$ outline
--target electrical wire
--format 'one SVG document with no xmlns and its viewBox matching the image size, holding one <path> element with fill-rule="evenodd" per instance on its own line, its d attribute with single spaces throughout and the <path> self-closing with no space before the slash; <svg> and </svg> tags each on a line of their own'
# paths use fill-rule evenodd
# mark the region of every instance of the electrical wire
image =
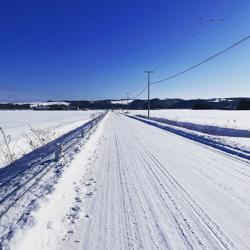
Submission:
<svg viewBox="0 0 250 250">
<path fill-rule="evenodd" d="M 136 99 L 141 95 L 142 95 L 147 88 L 147 84 L 139 93 L 140 94 L 138 94 L 133 98 L 129 98 L 132 99 Z"/>
<path fill-rule="evenodd" d="M 209 61 L 210 61 L 219 56 L 239 45 L 244 42 L 250 38 L 250 34 L 242 39 L 236 42 L 230 46 L 215 54 L 202 61 L 201 62 L 190 67 L 173 75 L 160 80 L 153 82 L 149 84 L 156 84 L 167 81 L 181 75 L 190 71 L 196 68 Z"/>
<path fill-rule="evenodd" d="M 222 22 L 215 22 L 212 26 L 208 25 L 208 22 L 202 31 L 198 33 L 194 32 L 191 34 L 192 40 L 187 40 L 184 44 L 184 45 L 177 49 L 172 53 L 169 56 L 165 55 L 161 56 L 152 63 L 146 70 L 155 70 L 165 65 L 174 59 L 192 46 L 196 43 L 202 38 L 204 37 L 213 30 L 220 25 L 230 16 L 239 10 L 245 4 L 250 2 L 249 0 L 244 0 L 238 4 L 233 6 L 234 0 L 231 0 L 226 9 L 227 10 L 229 10 L 229 13 L 228 13 L 223 16 L 219 15 L 219 13 L 212 15 L 215 16 L 215 21 L 216 19 L 220 20 L 220 19 L 224 21 Z M 216 0 L 205 12 L 202 16 L 206 16 L 207 14 L 213 10 L 218 3 Z M 181 45 L 184 42 L 180 42 Z"/>
<path fill-rule="evenodd" d="M 174 78 L 192 70 L 209 61 L 220 55 L 237 46 L 245 41 L 250 38 L 250 36 L 247 36 L 229 47 L 204 60 L 201 62 L 187 69 L 168 77 L 151 83 L 151 84 L 155 84 L 163 82 Z M 246 3 L 250 2 L 248 1 L 250 0 L 243 0 L 239 6 L 237 6 L 237 8 L 231 10 L 226 17 L 230 16 Z M 156 64 L 163 63 L 163 59 L 164 58 L 160 57 L 151 64 L 148 68 L 149 69 L 155 65 Z M 147 89 L 147 85 L 134 97 L 129 99 L 136 99 L 143 94 L 146 89 Z M 206 30 L 205 32 L 198 35 L 198 37 L 207 33 L 212 30 Z M 178 55 L 179 50 L 177 53 L 174 53 L 174 56 Z M 167 58 L 167 60 L 168 62 L 171 57 L 171 56 Z M 183 51 L 186 48 L 182 48 Z"/>
</svg>

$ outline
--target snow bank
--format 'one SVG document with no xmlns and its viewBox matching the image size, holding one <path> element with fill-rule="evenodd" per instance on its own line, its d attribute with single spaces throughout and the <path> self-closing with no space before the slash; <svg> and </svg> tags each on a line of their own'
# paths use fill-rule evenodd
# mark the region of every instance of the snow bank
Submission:
<svg viewBox="0 0 250 250">
<path fill-rule="evenodd" d="M 62 135 L 80 126 L 84 123 L 90 120 L 99 113 L 104 111 L 93 110 L 95 111 L 34 111 L 30 110 L 28 111 L 0 111 L 0 126 L 4 131 L 6 135 L 10 135 L 11 139 L 10 147 L 18 158 L 27 153 L 31 151 L 32 149 L 23 135 L 24 133 L 28 136 L 33 136 L 32 133 L 31 128 L 42 130 L 53 134 L 53 139 L 57 138 Z M 0 167 L 2 167 L 6 164 L 2 156 L 0 159 Z M 0 143 L 2 143 L 3 138 L 0 138 Z"/>
<path fill-rule="evenodd" d="M 239 138 L 242 139 L 247 139 L 245 140 L 232 140 L 232 137 L 219 137 L 208 135 L 195 131 L 183 128 L 176 126 L 165 124 L 158 121 L 150 120 L 137 116 L 133 116 L 129 115 L 129 117 L 133 118 L 162 129 L 181 136 L 192 140 L 211 147 L 215 148 L 232 155 L 238 156 L 245 159 L 250 160 L 250 146 L 249 139 L 247 138 Z"/>
<path fill-rule="evenodd" d="M 175 121 L 164 118 L 160 118 L 152 117 L 149 119 L 152 120 L 162 123 L 164 123 L 170 125 L 176 126 L 184 128 L 191 130 L 197 131 L 203 133 L 220 136 L 240 137 L 245 137 L 250 138 L 250 131 L 248 130 L 237 129 L 233 128 L 229 128 L 225 127 L 226 128 L 209 125 L 206 125 L 196 124 L 188 122 Z M 138 115 L 138 117 L 146 118 L 146 116 Z"/>
<path fill-rule="evenodd" d="M 92 156 L 103 132 L 103 123 L 101 123 L 97 129 L 85 143 L 72 162 L 71 162 L 69 167 L 65 169 L 54 190 L 40 206 L 37 210 L 32 212 L 31 216 L 33 217 L 35 222 L 31 227 L 27 227 L 22 230 L 17 231 L 10 243 L 10 248 L 19 250 L 24 249 L 61 249 L 59 244 L 63 242 L 67 236 L 72 234 L 73 232 L 71 228 L 74 223 L 74 220 L 78 219 L 84 215 L 84 208 L 81 200 L 79 196 L 79 192 L 85 196 L 87 188 L 83 182 L 88 167 L 92 161 Z"/>
<path fill-rule="evenodd" d="M 203 125 L 207 125 L 216 126 L 224 128 L 230 128 L 237 129 L 250 130 L 250 111 L 239 111 L 233 110 L 235 111 L 217 110 L 187 110 L 169 109 L 164 110 L 151 110 L 151 117 L 160 118 L 165 118 L 173 121 L 186 122 Z M 136 115 L 147 115 L 147 110 L 130 110 L 130 113 Z"/>
</svg>

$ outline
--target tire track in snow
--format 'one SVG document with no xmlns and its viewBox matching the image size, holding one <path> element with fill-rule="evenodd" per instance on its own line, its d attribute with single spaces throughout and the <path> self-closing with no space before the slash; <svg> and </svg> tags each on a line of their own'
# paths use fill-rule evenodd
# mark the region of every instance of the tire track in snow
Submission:
<svg viewBox="0 0 250 250">
<path fill-rule="evenodd" d="M 157 193 L 161 203 L 164 208 L 167 209 L 170 215 L 173 219 L 174 223 L 173 227 L 176 227 L 176 231 L 177 230 L 180 237 L 185 244 L 188 249 L 193 249 L 192 244 L 189 239 L 190 239 L 190 237 L 187 232 L 187 229 L 193 234 L 197 241 L 200 246 L 205 246 L 199 238 L 197 234 L 193 231 L 190 225 L 190 224 L 184 216 L 181 211 L 177 206 L 172 197 L 164 186 L 159 179 L 152 168 L 145 159 L 141 156 L 142 161 L 144 161 L 147 168 L 144 167 L 144 169 L 148 174 L 151 185 L 152 185 Z M 166 198 L 160 190 L 160 188 L 163 189 L 164 193 L 167 194 L 167 198 L 170 200 L 170 204 L 169 201 L 168 203 Z M 181 222 L 181 221 L 185 223 L 186 225 L 186 229 Z M 171 202 L 173 206 L 172 208 L 171 206 Z M 203 250 L 207 248 L 203 247 Z M 140 154 L 139 150 L 137 153 Z"/>
<path fill-rule="evenodd" d="M 95 178 L 97 190 L 91 198 L 87 199 L 86 210 L 90 212 L 90 217 L 79 222 L 77 226 L 78 232 L 78 238 L 81 237 L 81 243 L 74 249 L 196 249 L 246 249 L 250 245 L 250 240 L 247 233 L 250 225 L 250 206 L 247 198 L 250 194 L 250 190 L 247 184 L 249 180 L 248 176 L 249 166 L 245 163 L 228 157 L 167 132 L 111 112 L 105 122 L 105 138 L 97 153 L 100 157 L 93 164 L 92 172 L 96 172 Z"/>
<path fill-rule="evenodd" d="M 213 221 L 212 220 L 205 212 L 192 198 L 187 192 L 166 169 L 155 157 L 150 151 L 151 150 L 147 150 L 139 138 L 136 136 L 134 131 L 130 128 L 130 131 L 133 131 L 134 135 L 136 139 L 137 143 L 139 143 L 141 147 L 141 152 L 146 152 L 149 157 L 150 157 L 155 164 L 169 181 L 172 184 L 169 188 L 170 191 L 174 187 L 187 202 L 189 205 L 202 220 L 204 223 L 225 248 L 232 248 L 236 249 L 236 248 L 232 241 L 225 235 L 223 233 L 219 226 Z M 174 204 L 175 203 L 168 192 L 164 186 L 164 185 L 160 184 L 160 185 L 168 195 Z M 198 239 L 199 244 L 203 244 L 196 235 L 197 241 Z M 154 173 L 151 167 L 147 164 L 150 169 L 154 175 Z M 185 217 L 182 218 L 185 222 L 187 221 Z M 231 191 L 233 190 L 227 189 L 227 191 Z M 237 198 L 241 199 L 242 200 L 238 195 Z M 224 188 L 221 184 L 220 186 Z M 158 178 L 155 175 L 156 179 Z M 165 171 L 166 173 L 162 172 Z M 159 179 L 158 182 L 160 183 Z M 125 120 L 124 123 L 126 123 Z M 179 210 L 178 207 L 177 210 Z"/>
<path fill-rule="evenodd" d="M 177 181 L 167 170 L 144 145 L 138 137 L 134 134 L 134 136 L 136 139 L 137 143 L 139 143 L 141 148 L 143 152 L 147 154 L 166 178 L 167 179 L 168 179 L 171 185 L 168 189 L 164 186 L 155 174 L 153 170 L 152 171 L 152 167 L 147 164 L 150 169 L 162 188 L 175 207 L 179 212 L 182 218 L 185 223 L 189 223 L 187 225 L 191 231 L 194 235 L 200 245 L 204 246 L 204 245 L 192 228 L 190 224 L 187 220 L 180 208 L 179 209 L 176 203 L 170 194 L 168 190 L 170 190 L 174 187 L 177 192 L 186 200 L 189 205 L 195 212 L 203 221 L 206 225 L 225 248 L 232 248 L 237 249 L 227 236 L 223 234 L 222 230 L 219 227 L 205 212 L 192 198 L 187 192 Z M 166 181 L 164 184 L 166 185 Z"/>
<path fill-rule="evenodd" d="M 122 195 L 123 211 L 125 215 L 126 221 L 126 229 L 128 240 L 128 246 L 131 250 L 132 247 L 132 249 L 136 247 L 136 249 L 143 248 L 143 244 L 142 243 L 140 234 L 137 220 L 134 209 L 134 204 L 133 204 L 126 177 L 124 170 L 124 169 L 121 168 L 121 161 L 120 163 L 121 156 L 119 150 L 118 138 L 115 135 L 116 154 L 117 152 L 118 165 L 120 180 Z"/>
</svg>

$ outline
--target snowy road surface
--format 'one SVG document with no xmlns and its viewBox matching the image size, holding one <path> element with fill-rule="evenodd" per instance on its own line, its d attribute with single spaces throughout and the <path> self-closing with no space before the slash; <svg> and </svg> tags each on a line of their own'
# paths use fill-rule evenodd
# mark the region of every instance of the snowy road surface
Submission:
<svg viewBox="0 0 250 250">
<path fill-rule="evenodd" d="M 99 141 L 96 145 L 90 163 L 83 159 L 82 165 L 73 163 L 71 167 L 87 168 L 80 181 L 75 180 L 74 185 L 78 195 L 75 199 L 78 205 L 73 207 L 71 212 L 72 224 L 61 221 L 62 227 L 52 226 L 55 215 L 59 217 L 64 210 L 60 211 L 60 200 L 52 198 L 50 202 L 59 202 L 53 205 L 57 212 L 48 209 L 38 216 L 34 215 L 36 222 L 19 240 L 15 239 L 14 249 L 29 249 L 34 246 L 38 249 L 201 249 L 250 249 L 250 167 L 249 163 L 176 135 L 125 116 L 110 112 L 103 123 L 99 137 Z M 68 225 L 65 234 L 60 235 L 58 227 L 62 230 L 64 222 Z M 43 228 L 38 226 L 43 224 L 48 226 Z M 46 208 L 41 206 L 40 210 Z M 57 243 L 55 239 L 58 234 Z"/>
</svg>

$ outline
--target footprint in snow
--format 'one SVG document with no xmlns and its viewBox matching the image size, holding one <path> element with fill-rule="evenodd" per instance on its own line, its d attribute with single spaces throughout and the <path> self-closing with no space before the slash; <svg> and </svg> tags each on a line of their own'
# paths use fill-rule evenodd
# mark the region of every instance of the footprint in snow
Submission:
<svg viewBox="0 0 250 250">
<path fill-rule="evenodd" d="M 93 192 L 90 192 L 86 193 L 86 196 L 90 197 L 93 196 Z"/>
<path fill-rule="evenodd" d="M 47 229 L 52 229 L 53 224 L 52 221 L 48 221 L 46 225 Z"/>
<path fill-rule="evenodd" d="M 20 183 L 18 182 L 14 183 L 13 185 L 17 187 L 20 186 Z"/>
<path fill-rule="evenodd" d="M 76 202 L 80 202 L 79 203 L 83 201 L 79 198 L 81 197 L 75 197 Z"/>
<path fill-rule="evenodd" d="M 80 210 L 80 207 L 79 206 L 75 206 L 70 209 L 75 212 L 76 212 Z"/>
</svg>

